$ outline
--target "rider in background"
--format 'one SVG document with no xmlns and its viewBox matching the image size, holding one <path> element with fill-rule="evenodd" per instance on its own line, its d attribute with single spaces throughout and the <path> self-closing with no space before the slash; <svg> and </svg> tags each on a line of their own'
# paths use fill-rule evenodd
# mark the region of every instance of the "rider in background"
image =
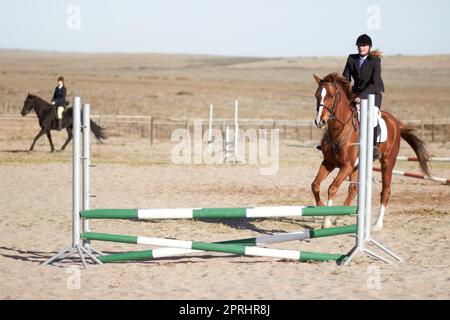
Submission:
<svg viewBox="0 0 450 320">
<path fill-rule="evenodd" d="M 59 131 L 61 130 L 62 126 L 62 117 L 63 113 L 66 108 L 66 89 L 64 85 L 64 79 L 61 75 L 57 80 L 58 85 L 55 89 L 52 100 L 51 99 L 52 105 L 56 105 L 57 109 L 57 127 Z"/>
<path fill-rule="evenodd" d="M 372 45 L 372 40 L 366 33 L 358 37 L 356 44 L 358 50 L 358 54 L 353 54 L 349 55 L 343 74 L 343 75 L 349 82 L 353 78 L 354 83 L 352 89 L 356 96 L 355 101 L 356 103 L 360 103 L 361 99 L 367 99 L 369 94 L 375 94 L 375 105 L 380 111 L 382 100 L 382 92 L 384 92 L 384 84 L 381 75 L 381 59 L 382 55 L 379 50 L 371 51 Z M 374 121 L 374 149 L 373 151 L 374 159 L 379 159 L 381 156 L 380 151 L 378 147 L 377 138 L 380 132 L 380 126 L 378 125 L 378 121 Z"/>
</svg>

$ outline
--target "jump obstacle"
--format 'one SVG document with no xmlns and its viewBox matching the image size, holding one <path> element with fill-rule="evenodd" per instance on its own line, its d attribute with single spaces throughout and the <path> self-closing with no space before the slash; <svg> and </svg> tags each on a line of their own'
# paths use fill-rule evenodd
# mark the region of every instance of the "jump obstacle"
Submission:
<svg viewBox="0 0 450 320">
<path fill-rule="evenodd" d="M 90 104 L 83 104 L 83 124 L 80 120 L 81 102 L 79 97 L 74 97 L 73 116 L 73 128 L 72 235 L 72 244 L 43 263 L 48 264 L 64 259 L 75 253 L 80 256 L 83 267 L 87 268 L 85 256 L 89 257 L 94 263 L 101 264 L 109 262 L 148 260 L 165 257 L 170 257 L 208 251 L 241 255 L 271 257 L 302 261 L 337 261 L 346 265 L 359 253 L 366 253 L 386 263 L 391 263 L 388 259 L 369 250 L 367 244 L 373 244 L 398 261 L 403 261 L 400 257 L 376 241 L 371 236 L 371 185 L 372 161 L 365 161 L 372 158 L 373 130 L 367 125 L 371 120 L 371 113 L 367 109 L 374 106 L 374 96 L 370 95 L 368 100 L 361 101 L 359 152 L 358 206 L 311 207 L 307 206 L 258 207 L 250 208 L 194 208 L 172 209 L 90 209 L 90 139 L 89 132 Z M 136 220 L 159 219 L 226 219 L 249 218 L 289 217 L 339 216 L 342 215 L 353 215 L 357 217 L 357 224 L 339 227 L 288 233 L 210 243 L 198 241 L 191 241 L 90 232 L 89 219 L 132 219 Z M 341 235 L 356 233 L 356 246 L 347 254 L 338 254 L 266 248 L 257 246 L 275 243 Z M 103 241 L 147 245 L 160 247 L 150 250 L 126 252 L 106 255 L 92 247 L 90 241 Z M 80 155 L 80 137 L 83 133 L 83 151 Z M 80 161 L 84 165 L 81 173 Z"/>
</svg>

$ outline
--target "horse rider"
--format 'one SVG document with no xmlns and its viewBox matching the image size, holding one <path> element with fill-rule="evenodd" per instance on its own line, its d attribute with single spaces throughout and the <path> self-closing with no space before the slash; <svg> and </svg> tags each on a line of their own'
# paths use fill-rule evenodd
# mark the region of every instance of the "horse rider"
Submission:
<svg viewBox="0 0 450 320">
<path fill-rule="evenodd" d="M 347 60 L 343 75 L 349 82 L 353 78 L 354 83 L 352 89 L 356 96 L 354 102 L 358 104 L 360 103 L 361 99 L 367 99 L 369 94 L 375 94 L 375 105 L 377 109 L 372 112 L 377 115 L 381 108 L 382 98 L 382 92 L 384 92 L 384 84 L 381 75 L 381 52 L 377 50 L 371 52 L 372 44 L 372 39 L 366 33 L 357 38 L 356 45 L 358 50 L 358 54 L 350 54 Z M 374 126 L 374 151 L 373 149 L 374 160 L 380 158 L 381 154 L 378 145 L 377 138 L 380 132 L 380 127 L 378 123 L 378 117 L 376 116 L 372 125 Z"/>
<path fill-rule="evenodd" d="M 56 106 L 57 124 L 57 129 L 60 131 L 62 128 L 62 117 L 63 113 L 66 108 L 67 105 L 66 100 L 66 88 L 64 85 L 64 79 L 61 75 L 57 80 L 57 85 L 55 89 L 51 103 Z"/>
</svg>

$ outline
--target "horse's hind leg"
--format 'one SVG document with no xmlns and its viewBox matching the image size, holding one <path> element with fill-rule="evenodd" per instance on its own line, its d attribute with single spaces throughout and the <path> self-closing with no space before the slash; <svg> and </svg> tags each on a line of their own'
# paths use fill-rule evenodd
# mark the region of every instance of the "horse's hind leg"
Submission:
<svg viewBox="0 0 450 320">
<path fill-rule="evenodd" d="M 391 163 L 391 161 L 387 160 L 384 157 L 381 161 L 382 181 L 382 187 L 379 213 L 374 227 L 373 228 L 374 231 L 380 231 L 383 227 L 383 221 L 385 213 L 386 208 L 390 197 L 391 191 L 391 186 L 392 174 L 394 167 L 395 163 Z"/>
<path fill-rule="evenodd" d="M 328 192 L 328 200 L 327 205 L 332 207 L 334 198 L 340 186 L 347 177 L 352 173 L 353 168 L 351 165 L 347 165 L 343 167 L 341 167 L 339 172 L 338 174 L 329 187 Z M 325 216 L 323 223 L 323 228 L 327 228 L 331 226 L 331 220 L 329 216 Z M 335 222 L 336 224 L 336 219 Z"/>
<path fill-rule="evenodd" d="M 349 182 L 348 193 L 347 197 L 344 202 L 343 206 L 350 206 L 353 200 L 356 195 L 358 190 L 358 186 L 357 182 L 358 178 L 358 169 L 359 168 L 355 167 L 349 177 Z M 340 224 L 342 220 L 341 220 L 339 216 L 337 216 L 334 223 L 336 225 Z"/>
<path fill-rule="evenodd" d="M 350 183 L 348 189 L 348 195 L 343 205 L 346 206 L 350 206 L 353 200 L 357 193 L 358 187 L 357 183 L 358 175 L 358 170 L 356 167 L 353 172 L 350 174 L 349 179 L 350 180 L 349 183 Z"/>
<path fill-rule="evenodd" d="M 31 146 L 30 147 L 29 152 L 32 152 L 37 141 L 45 132 L 44 128 L 43 130 L 42 128 L 39 133 L 36 136 L 33 141 Z"/>
<path fill-rule="evenodd" d="M 71 141 L 72 137 L 72 128 L 71 126 L 66 128 L 68 134 L 68 138 L 67 139 L 61 148 L 61 151 L 64 151 L 68 143 Z"/>
<path fill-rule="evenodd" d="M 51 135 L 50 131 L 47 131 L 46 134 L 50 144 L 51 148 L 51 152 L 54 152 L 55 151 L 54 146 Z"/>
</svg>

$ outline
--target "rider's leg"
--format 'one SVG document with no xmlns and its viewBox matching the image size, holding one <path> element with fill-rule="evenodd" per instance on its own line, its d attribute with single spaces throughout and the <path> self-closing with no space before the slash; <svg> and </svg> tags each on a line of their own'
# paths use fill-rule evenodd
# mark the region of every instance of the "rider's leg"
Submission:
<svg viewBox="0 0 450 320">
<path fill-rule="evenodd" d="M 381 128 L 378 122 L 378 115 L 380 111 L 381 99 L 381 94 L 377 94 L 376 96 L 375 103 L 376 103 L 375 107 L 373 111 L 373 122 L 372 124 L 374 128 L 374 134 L 373 147 L 374 145 L 373 152 L 373 160 L 376 160 L 381 158 L 381 154 L 380 150 L 378 146 L 378 137 L 381 133 Z"/>
<path fill-rule="evenodd" d="M 62 127 L 62 116 L 64 109 L 64 107 L 62 106 L 58 106 L 57 111 L 57 125 L 58 131 L 61 131 Z"/>
</svg>

